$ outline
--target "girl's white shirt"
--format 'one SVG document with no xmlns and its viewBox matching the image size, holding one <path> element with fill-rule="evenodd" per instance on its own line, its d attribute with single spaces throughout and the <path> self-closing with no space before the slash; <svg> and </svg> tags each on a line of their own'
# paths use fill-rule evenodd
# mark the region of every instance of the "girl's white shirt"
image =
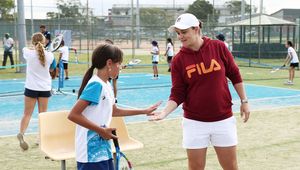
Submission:
<svg viewBox="0 0 300 170">
<path fill-rule="evenodd" d="M 54 54 L 45 50 L 44 49 L 45 57 L 45 66 L 42 65 L 39 59 L 38 52 L 34 49 L 30 49 L 24 46 L 23 51 L 23 56 L 25 59 L 27 64 L 26 71 L 26 75 L 25 88 L 32 90 L 39 91 L 50 91 L 51 89 L 51 77 L 49 72 L 50 66 L 54 59 Z"/>
<path fill-rule="evenodd" d="M 174 56 L 174 49 L 173 45 L 169 42 L 167 45 L 167 51 L 168 49 L 167 53 L 167 56 Z"/>
<path fill-rule="evenodd" d="M 152 62 L 159 62 L 159 53 L 158 55 L 159 51 L 159 50 L 157 46 L 153 46 L 152 49 L 152 51 L 151 52 L 156 54 L 152 54 Z"/>
<path fill-rule="evenodd" d="M 291 63 L 299 63 L 299 59 L 297 54 L 295 50 L 291 47 L 289 47 L 288 50 L 288 54 L 290 55 L 291 59 Z"/>
</svg>

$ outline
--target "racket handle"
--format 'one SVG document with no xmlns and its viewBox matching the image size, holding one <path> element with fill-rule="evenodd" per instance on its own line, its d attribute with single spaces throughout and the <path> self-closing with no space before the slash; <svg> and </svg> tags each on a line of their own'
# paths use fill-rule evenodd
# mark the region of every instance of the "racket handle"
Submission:
<svg viewBox="0 0 300 170">
<path fill-rule="evenodd" d="M 119 149 L 119 144 L 118 139 L 113 139 L 113 142 L 116 148 L 117 146 Z M 112 133 L 113 135 L 117 136 L 116 131 L 117 130 L 113 130 Z"/>
</svg>

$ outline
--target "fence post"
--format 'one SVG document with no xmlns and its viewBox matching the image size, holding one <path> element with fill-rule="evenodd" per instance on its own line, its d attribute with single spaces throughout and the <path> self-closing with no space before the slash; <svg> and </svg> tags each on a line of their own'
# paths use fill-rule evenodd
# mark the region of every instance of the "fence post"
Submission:
<svg viewBox="0 0 300 170">
<path fill-rule="evenodd" d="M 22 50 L 26 45 L 26 28 L 25 21 L 24 6 L 24 2 L 23 0 L 19 0 L 17 1 L 18 7 L 17 9 L 18 13 L 18 28 L 19 46 L 19 56 L 20 62 L 21 64 L 25 64 L 25 59 L 24 59 Z M 26 67 L 20 67 L 20 71 L 21 73 L 25 73 L 26 71 Z"/>
</svg>

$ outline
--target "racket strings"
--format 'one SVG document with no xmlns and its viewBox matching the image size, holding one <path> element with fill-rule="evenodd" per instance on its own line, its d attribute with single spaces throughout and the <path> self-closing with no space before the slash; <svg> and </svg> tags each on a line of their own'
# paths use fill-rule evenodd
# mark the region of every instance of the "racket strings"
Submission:
<svg viewBox="0 0 300 170">
<path fill-rule="evenodd" d="M 120 159 L 119 170 L 131 170 L 131 168 L 130 163 L 124 158 L 122 158 Z"/>
</svg>

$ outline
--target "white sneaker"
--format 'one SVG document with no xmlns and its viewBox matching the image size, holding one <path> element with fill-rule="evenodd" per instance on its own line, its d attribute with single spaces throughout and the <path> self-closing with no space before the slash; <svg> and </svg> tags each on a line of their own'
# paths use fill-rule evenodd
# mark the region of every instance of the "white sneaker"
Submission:
<svg viewBox="0 0 300 170">
<path fill-rule="evenodd" d="M 24 139 L 24 135 L 20 133 L 17 135 L 17 139 L 19 140 L 20 146 L 23 150 L 27 150 L 29 147 L 27 143 L 26 143 Z"/>
<path fill-rule="evenodd" d="M 294 83 L 292 81 L 289 80 L 283 84 L 287 85 L 293 85 Z"/>
</svg>

